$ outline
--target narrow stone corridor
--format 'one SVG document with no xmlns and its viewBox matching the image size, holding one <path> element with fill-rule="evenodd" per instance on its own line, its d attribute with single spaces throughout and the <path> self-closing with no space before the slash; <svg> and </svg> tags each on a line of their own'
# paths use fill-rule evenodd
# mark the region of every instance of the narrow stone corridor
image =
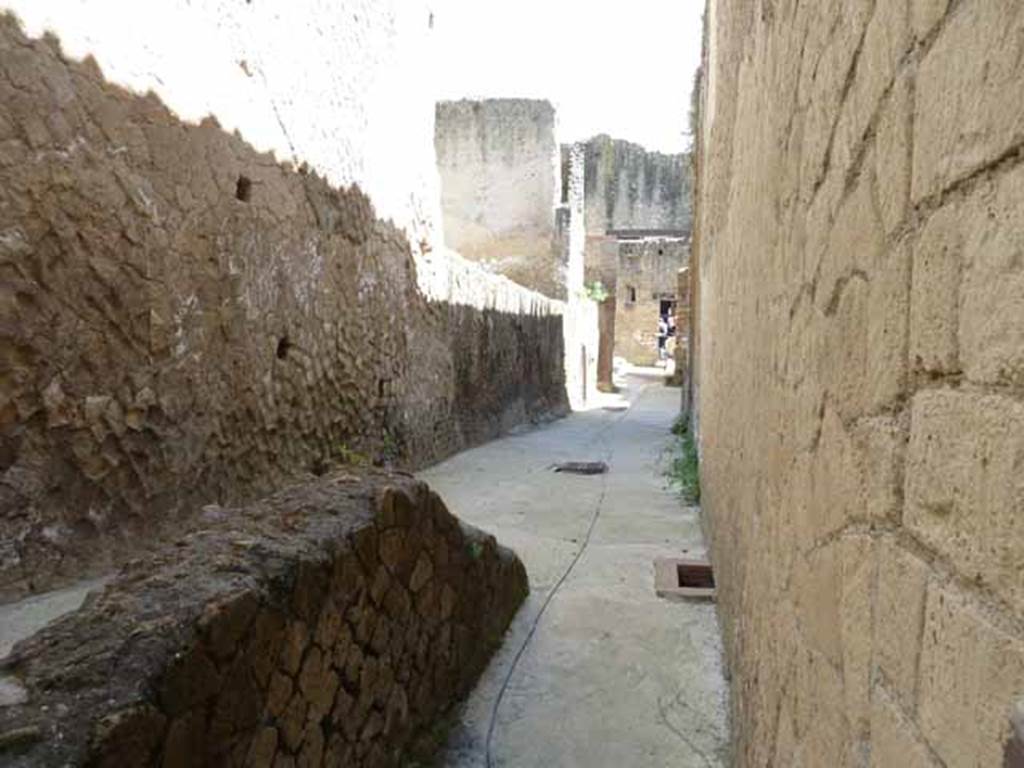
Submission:
<svg viewBox="0 0 1024 768">
<path fill-rule="evenodd" d="M 673 421 L 678 413 L 678 390 L 665 387 L 659 375 L 632 375 L 620 396 L 629 403 L 628 411 L 613 406 L 577 413 L 562 421 L 465 452 L 420 474 L 463 520 L 490 531 L 520 555 L 531 578 L 531 594 L 453 728 L 444 765 L 466 768 L 487 765 L 487 737 L 499 692 L 508 681 L 493 723 L 490 747 L 491 766 L 727 766 L 727 698 L 714 604 L 664 601 L 654 595 L 652 560 L 661 555 L 704 554 L 697 508 L 683 507 L 663 476 Z M 611 467 L 606 475 L 581 476 L 552 472 L 552 464 L 575 460 L 604 460 Z M 582 546 L 586 548 L 552 599 L 548 598 Z M 510 668 L 528 638 L 528 643 L 510 675 Z M 587 544 L 587 533 L 596 512 L 597 518 Z"/>
</svg>

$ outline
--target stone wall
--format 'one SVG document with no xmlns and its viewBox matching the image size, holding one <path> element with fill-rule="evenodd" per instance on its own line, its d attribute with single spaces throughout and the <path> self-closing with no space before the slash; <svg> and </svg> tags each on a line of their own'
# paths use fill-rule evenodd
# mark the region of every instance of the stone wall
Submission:
<svg viewBox="0 0 1024 768">
<path fill-rule="evenodd" d="M 104 5 L 62 16 L 53 3 L 14 3 L 35 25 L 64 24 L 77 43 L 109 42 L 102 58 L 109 71 L 162 83 L 170 100 L 186 98 L 186 81 L 200 89 L 192 98 L 218 115 L 189 123 L 152 92 L 141 95 L 110 81 L 93 60 L 75 61 L 53 37 L 29 38 L 8 14 L 0 22 L 0 599 L 111 567 L 137 549 L 187 526 L 206 503 L 234 504 L 266 494 L 297 474 L 322 471 L 333 463 L 372 461 L 418 466 L 495 435 L 515 424 L 565 411 L 563 306 L 465 263 L 431 239 L 430 188 L 412 187 L 420 172 L 401 165 L 402 153 L 417 145 L 433 173 L 429 120 L 420 121 L 413 103 L 394 172 L 371 201 L 355 182 L 375 169 L 376 149 L 332 141 L 378 124 L 379 100 L 404 98 L 402 90 L 386 91 L 402 29 L 377 4 L 334 4 L 292 30 L 296 53 L 318 50 L 320 30 L 343 29 L 352 13 L 357 33 L 347 54 L 370 68 L 364 74 L 384 90 L 367 95 L 346 69 L 341 86 L 318 91 L 317 121 L 300 120 L 313 96 L 304 78 L 331 79 L 327 70 L 288 69 L 295 56 L 278 59 L 247 44 L 263 41 L 275 18 L 237 2 L 211 21 L 214 4 L 166 6 L 168 25 L 189 22 L 201 38 L 211 32 L 224 46 L 213 53 L 160 35 L 122 50 L 102 26 Z M 248 142 L 262 132 L 282 136 L 294 158 L 310 154 L 311 164 L 283 163 Z M 208 81 L 178 80 L 195 55 L 209 68 Z M 238 87 L 238 102 L 223 103 L 218 72 Z M 395 221 L 383 221 L 373 204 L 379 199 Z M 384 37 L 359 37 L 364 24 Z M 218 120 L 238 116 L 234 133 Z M 289 92 L 288 75 L 304 79 Z M 348 145 L 351 158 L 331 154 Z M 294 41 L 311 36 L 309 51 Z"/>
<path fill-rule="evenodd" d="M 424 484 L 396 475 L 345 473 L 288 488 L 254 505 L 208 511 L 201 527 L 134 563 L 82 608 L 14 648 L 5 683 L 18 686 L 27 703 L 0 707 L 0 763 L 11 768 L 71 765 L 182 768 L 207 765 L 258 768 L 308 766 L 396 766 L 427 762 L 443 731 L 437 728 L 453 702 L 468 692 L 527 592 L 523 565 L 489 535 L 462 526 Z"/>
<path fill-rule="evenodd" d="M 62 0 L 1 0 L 0 8 L 14 11 L 34 39 L 49 31 L 58 37 L 67 59 L 93 59 L 106 80 L 138 95 L 152 93 L 183 122 L 196 125 L 211 115 L 226 133 L 237 132 L 259 152 L 272 152 L 277 160 L 311 168 L 335 188 L 356 184 L 372 201 L 379 216 L 406 231 L 416 256 L 421 256 L 421 240 L 439 248 L 440 217 L 435 162 L 429 141 L 433 131 L 434 79 L 430 5 L 424 0 L 292 0 L 287 9 L 271 3 L 207 0 L 202 3 L 125 4 L 119 0 L 98 0 L 70 4 Z M 60 103 L 69 93 L 55 80 L 55 102 Z M 109 139 L 114 148 L 127 143 L 125 135 L 113 134 Z M 103 127 L 115 132 L 115 112 Z"/>
<path fill-rule="evenodd" d="M 635 365 L 653 366 L 659 359 L 657 341 L 658 324 L 663 301 L 670 301 L 674 310 L 678 295 L 679 269 L 688 261 L 689 243 L 686 239 L 650 239 L 619 241 L 619 262 L 615 304 L 616 310 L 614 323 L 615 333 L 614 354 Z M 671 351 L 675 345 L 675 340 L 670 338 L 668 347 Z"/>
<path fill-rule="evenodd" d="M 812 3 L 710 0 L 698 169 L 700 478 L 732 677 L 737 766 L 1001 766 L 1014 706 L 1024 695 L 1024 491 L 1020 467 L 1024 451 L 1024 270 L 1024 5 L 1014 0 L 824 0 Z"/>
<path fill-rule="evenodd" d="M 603 234 L 610 229 L 688 229 L 691 215 L 690 183 L 686 170 L 688 160 L 685 154 L 666 154 L 647 150 L 639 145 L 602 135 L 585 142 L 586 225 L 588 234 Z"/>
<path fill-rule="evenodd" d="M 689 231 L 691 222 L 691 179 L 688 170 L 689 156 L 684 154 L 671 155 L 648 151 L 638 145 L 601 135 L 582 143 L 584 158 L 585 219 L 584 276 L 586 284 L 602 283 L 610 295 L 598 308 L 600 331 L 599 338 L 598 387 L 612 390 L 613 357 L 620 342 L 616 326 L 617 318 L 626 311 L 620 294 L 625 288 L 619 285 L 620 241 L 612 230 L 632 230 Z M 627 329 L 623 346 L 638 351 L 629 340 L 641 331 L 644 322 L 638 319 L 637 325 Z M 562 145 L 563 177 L 567 176 L 571 146 Z"/>
<path fill-rule="evenodd" d="M 435 146 L 440 177 L 445 240 L 447 244 L 467 258 L 532 289 L 555 298 L 566 299 L 565 257 L 556 231 L 555 210 L 560 201 L 559 152 L 555 137 L 555 111 L 548 101 L 520 99 L 489 99 L 439 102 L 436 109 Z"/>
</svg>

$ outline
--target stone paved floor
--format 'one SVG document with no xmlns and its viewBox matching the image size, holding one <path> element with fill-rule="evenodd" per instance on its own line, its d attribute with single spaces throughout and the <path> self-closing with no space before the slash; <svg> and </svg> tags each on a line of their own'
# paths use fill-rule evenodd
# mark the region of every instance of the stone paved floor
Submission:
<svg viewBox="0 0 1024 768">
<path fill-rule="evenodd" d="M 728 765 L 727 695 L 716 614 L 712 604 L 670 602 L 654 596 L 652 560 L 659 555 L 704 554 L 696 508 L 684 508 L 663 478 L 671 425 L 678 412 L 679 390 L 664 387 L 660 376 L 630 375 L 624 394 L 629 410 L 591 410 L 527 433 L 502 439 L 459 455 L 422 473 L 458 516 L 497 535 L 500 541 L 516 550 L 527 566 L 532 591 L 504 643 L 453 727 L 443 765 L 465 768 L 486 766 L 487 733 L 497 695 L 507 677 L 508 682 L 494 721 L 490 765 L 512 768 L 545 767 L 631 768 L 640 766 L 715 767 Z M 508 672 L 547 597 L 584 542 L 596 509 L 600 511 L 588 546 L 547 607 L 510 677 Z M 577 476 L 551 472 L 552 463 L 571 460 L 605 460 L 611 465 L 608 475 Z"/>
</svg>

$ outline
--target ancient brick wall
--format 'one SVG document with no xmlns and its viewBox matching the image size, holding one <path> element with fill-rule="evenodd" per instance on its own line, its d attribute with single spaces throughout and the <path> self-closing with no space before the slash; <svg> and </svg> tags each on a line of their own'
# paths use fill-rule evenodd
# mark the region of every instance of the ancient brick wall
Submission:
<svg viewBox="0 0 1024 768">
<path fill-rule="evenodd" d="M 1024 489 L 1020 467 L 1024 451 L 1024 270 L 1024 5 L 1014 0 L 824 0 L 812 3 L 710 0 L 698 169 L 699 383 L 701 483 L 731 669 L 739 766 L 1001 766 L 1013 708 L 1024 695 Z"/>
<path fill-rule="evenodd" d="M 487 99 L 438 102 L 436 110 L 435 146 L 440 177 L 445 242 L 462 255 L 547 296 L 566 300 L 566 262 L 556 230 L 555 209 L 561 200 L 559 180 L 559 150 L 555 138 L 555 110 L 548 101 L 521 99 Z"/>
<path fill-rule="evenodd" d="M 250 27 L 229 14 L 222 19 L 227 61 L 251 112 L 218 102 L 217 51 L 196 53 L 209 68 L 210 106 L 228 118 L 242 116 L 231 133 L 213 117 L 187 123 L 154 93 L 138 94 L 110 81 L 92 60 L 75 61 L 51 38 L 29 38 L 9 15 L 0 17 L 0 595 L 17 594 L 110 566 L 139 547 L 186 526 L 205 503 L 233 504 L 262 495 L 298 473 L 323 471 L 333 463 L 375 461 L 419 466 L 527 420 L 545 417 L 566 408 L 562 306 L 464 263 L 431 240 L 430 189 L 412 186 L 420 171 L 401 166 L 403 149 L 396 150 L 394 174 L 371 164 L 378 150 L 352 145 L 353 157 L 339 159 L 333 138 L 378 125 L 372 103 L 357 115 L 361 90 L 318 91 L 317 132 L 300 119 L 314 92 L 302 86 L 288 98 L 283 76 L 325 77 L 325 70 L 275 70 L 273 56 L 260 60 L 275 97 L 251 88 L 257 59 L 243 57 L 245 36 L 274 27 L 272 17 Z M 170 101 L 184 97 L 174 78 L 193 55 L 171 37 L 156 37 L 140 50 L 163 55 L 140 63 L 117 49 L 105 59 L 111 72 L 164 72 Z M 397 30 L 348 54 L 380 66 L 364 73 L 381 88 Z M 278 130 L 296 159 L 309 150 L 311 165 L 283 163 L 248 142 Z M 418 144 L 432 169 L 429 120 L 418 122 L 413 104 L 402 147 Z M 334 4 L 298 35 L 344 25 L 357 5 Z M 368 198 L 356 182 L 374 170 L 397 186 Z M 196 7 L 175 5 L 160 12 L 184 14 L 200 35 L 208 33 Z M 368 23 L 388 31 L 386 10 L 370 3 Z M 347 119 L 331 130 L 332 98 Z M 17 4 L 29 17 L 53 4 Z M 103 31 L 98 22 L 80 19 L 84 30 Z M 378 199 L 394 221 L 384 221 L 375 208 Z M 301 122 L 306 139 L 289 138 Z"/>
<path fill-rule="evenodd" d="M 461 525 L 425 485 L 399 475 L 341 473 L 290 487 L 252 506 L 210 509 L 198 529 L 138 560 L 82 608 L 17 646 L 7 667 L 29 701 L 0 708 L 0 763 L 11 768 L 77 765 L 116 768 L 226 766 L 265 768 L 272 766 L 396 766 L 428 761 L 444 732 L 441 724 L 452 703 L 469 691 L 526 594 L 528 581 L 522 564 L 490 536 Z"/>
</svg>

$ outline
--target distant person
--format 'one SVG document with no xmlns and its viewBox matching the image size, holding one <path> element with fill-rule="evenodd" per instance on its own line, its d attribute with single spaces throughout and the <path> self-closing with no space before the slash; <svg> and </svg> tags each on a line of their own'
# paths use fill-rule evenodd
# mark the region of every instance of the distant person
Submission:
<svg viewBox="0 0 1024 768">
<path fill-rule="evenodd" d="M 658 343 L 658 357 L 659 361 L 665 361 L 667 358 L 667 351 L 666 347 L 669 330 L 669 324 L 666 316 L 660 315 L 658 323 L 658 333 L 657 337 Z"/>
</svg>

